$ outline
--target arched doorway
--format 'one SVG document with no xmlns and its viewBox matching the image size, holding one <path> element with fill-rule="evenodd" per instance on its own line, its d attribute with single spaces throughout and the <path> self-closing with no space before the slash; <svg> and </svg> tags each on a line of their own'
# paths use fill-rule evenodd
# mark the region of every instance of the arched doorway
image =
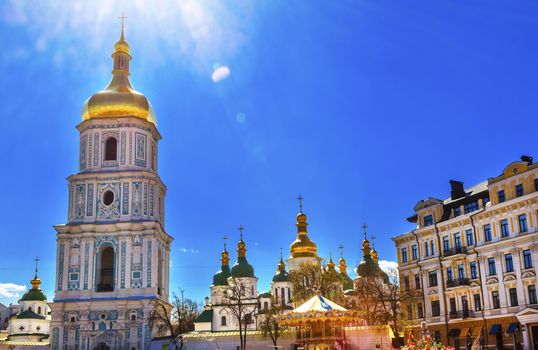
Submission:
<svg viewBox="0 0 538 350">
<path fill-rule="evenodd" d="M 113 247 L 107 246 L 102 248 L 99 254 L 98 258 L 97 279 L 97 285 L 96 292 L 109 292 L 114 290 L 114 271 L 115 255 Z"/>
<path fill-rule="evenodd" d="M 110 348 L 106 343 L 102 342 L 100 343 L 95 347 L 94 348 L 93 350 L 110 350 Z"/>
</svg>

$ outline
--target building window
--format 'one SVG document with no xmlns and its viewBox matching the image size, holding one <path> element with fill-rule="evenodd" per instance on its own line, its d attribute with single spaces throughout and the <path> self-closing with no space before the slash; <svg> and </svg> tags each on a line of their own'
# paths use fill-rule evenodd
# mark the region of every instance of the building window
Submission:
<svg viewBox="0 0 538 350">
<path fill-rule="evenodd" d="M 404 279 L 404 287 L 406 291 L 409 291 L 410 289 L 410 285 L 409 276 L 405 276 Z"/>
<path fill-rule="evenodd" d="M 448 267 L 447 270 L 447 278 L 448 282 L 453 282 L 453 272 L 451 267 Z"/>
<path fill-rule="evenodd" d="M 491 228 L 490 224 L 486 224 L 485 226 L 484 224 L 484 238 L 486 242 L 488 242 L 492 240 L 491 229 Z"/>
<path fill-rule="evenodd" d="M 401 249 L 402 255 L 402 261 L 403 263 L 407 263 L 408 262 L 407 247 L 406 249 L 405 247 Z"/>
<path fill-rule="evenodd" d="M 517 288 L 511 288 L 509 289 L 510 303 L 512 307 L 518 306 Z"/>
<path fill-rule="evenodd" d="M 435 301 L 431 301 L 432 315 L 432 317 L 436 317 L 440 316 L 440 304 L 438 300 L 433 300 Z"/>
<path fill-rule="evenodd" d="M 481 301 L 480 294 L 474 294 L 474 302 L 475 310 L 477 311 L 481 311 Z"/>
<path fill-rule="evenodd" d="M 461 280 L 465 278 L 464 267 L 464 266 L 465 265 L 462 264 L 458 265 L 458 278 Z"/>
<path fill-rule="evenodd" d="M 508 237 L 509 235 L 508 223 L 507 219 L 502 219 L 500 223 L 501 233 L 501 237 Z"/>
<path fill-rule="evenodd" d="M 429 255 L 429 243 L 427 242 L 424 243 L 425 251 L 425 256 L 428 257 Z"/>
<path fill-rule="evenodd" d="M 413 318 L 413 309 L 412 305 L 407 305 L 407 314 L 408 320 L 412 320 Z"/>
<path fill-rule="evenodd" d="M 536 178 L 535 177 L 534 182 L 535 191 L 538 191 L 538 178 Z"/>
<path fill-rule="evenodd" d="M 106 246 L 100 250 L 98 257 L 98 261 L 97 272 L 98 276 L 96 290 L 98 292 L 110 292 L 114 290 L 114 272 L 115 254 L 114 249 L 110 246 Z"/>
<path fill-rule="evenodd" d="M 453 210 L 454 217 L 457 217 L 461 215 L 461 209 L 458 205 L 458 207 L 455 207 Z"/>
<path fill-rule="evenodd" d="M 221 326 L 226 326 L 227 324 L 226 316 L 222 316 L 221 319 Z"/>
<path fill-rule="evenodd" d="M 443 239 L 443 251 L 446 252 L 450 250 L 450 245 L 449 238 L 448 236 L 444 236 Z"/>
<path fill-rule="evenodd" d="M 117 142 L 116 138 L 112 137 L 111 137 L 106 140 L 105 145 L 105 161 L 113 161 L 117 160 Z"/>
<path fill-rule="evenodd" d="M 474 236 L 473 229 L 467 229 L 466 231 L 466 235 L 467 245 L 469 246 L 474 245 Z"/>
<path fill-rule="evenodd" d="M 533 284 L 532 284 L 528 286 L 529 303 L 532 304 L 536 304 L 538 303 L 537 299 L 536 290 L 536 286 Z"/>
<path fill-rule="evenodd" d="M 449 302 L 450 308 L 450 313 L 452 313 L 452 314 L 457 312 L 456 307 L 456 299 L 454 298 L 450 298 Z"/>
<path fill-rule="evenodd" d="M 418 250 L 417 245 L 412 245 L 412 258 L 413 260 L 417 260 L 418 258 Z"/>
<path fill-rule="evenodd" d="M 504 272 L 513 272 L 514 270 L 513 263 L 513 259 L 511 254 L 510 253 L 505 255 L 505 265 L 506 271 Z"/>
<path fill-rule="evenodd" d="M 433 225 L 433 217 L 432 215 L 428 215 L 424 217 L 424 227 Z"/>
<path fill-rule="evenodd" d="M 462 244 L 461 237 L 460 233 L 456 233 L 455 235 L 454 233 L 454 238 L 455 248 L 458 249 L 462 247 Z"/>
<path fill-rule="evenodd" d="M 421 275 L 417 274 L 415 276 L 415 289 L 419 290 L 421 289 L 420 276 Z"/>
<path fill-rule="evenodd" d="M 37 313 L 40 314 L 42 313 L 42 309 L 39 305 Z"/>
<path fill-rule="evenodd" d="M 475 202 L 472 202 L 464 204 L 464 211 L 466 214 L 477 210 L 479 209 L 479 206 L 478 201 L 473 201 Z"/>
<path fill-rule="evenodd" d="M 431 246 L 431 255 L 434 256 L 435 254 L 435 248 L 434 241 L 429 242 L 432 244 L 430 244 Z"/>
<path fill-rule="evenodd" d="M 506 198 L 505 199 L 505 194 L 504 190 L 500 190 L 499 192 L 498 190 L 498 202 L 500 203 L 505 202 Z"/>
<path fill-rule="evenodd" d="M 429 283 L 429 287 L 434 287 L 438 286 L 437 272 L 435 271 L 430 271 L 428 275 Z"/>
<path fill-rule="evenodd" d="M 527 232 L 528 228 L 527 225 L 526 214 L 523 214 L 518 216 L 519 228 L 520 233 L 524 233 Z"/>
<path fill-rule="evenodd" d="M 515 189 L 516 197 L 520 197 L 524 195 L 523 185 L 521 184 L 519 184 L 515 186 Z"/>
<path fill-rule="evenodd" d="M 424 318 L 423 308 L 422 303 L 418 303 L 417 306 L 417 310 L 418 318 Z"/>
<path fill-rule="evenodd" d="M 498 291 L 492 291 L 492 297 L 493 307 L 494 309 L 498 309 L 500 308 L 500 304 L 499 293 Z"/>
<path fill-rule="evenodd" d="M 471 279 L 477 279 L 478 277 L 478 272 L 477 265 L 476 261 L 472 261 L 474 262 L 470 262 L 470 269 Z"/>
<path fill-rule="evenodd" d="M 533 267 L 532 260 L 532 255 L 531 251 L 527 249 L 523 251 L 524 263 L 524 268 L 527 269 L 531 268 Z"/>
<path fill-rule="evenodd" d="M 490 276 L 495 275 L 496 275 L 496 271 L 495 260 L 492 256 L 491 258 L 488 258 L 488 264 L 489 274 Z"/>
</svg>

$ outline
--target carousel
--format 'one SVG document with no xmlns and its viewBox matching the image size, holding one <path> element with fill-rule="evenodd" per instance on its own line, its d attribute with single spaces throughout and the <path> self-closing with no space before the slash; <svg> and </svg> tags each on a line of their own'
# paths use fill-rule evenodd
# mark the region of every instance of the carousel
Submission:
<svg viewBox="0 0 538 350">
<path fill-rule="evenodd" d="M 318 350 L 351 349 L 351 344 L 346 338 L 345 328 L 351 327 L 364 326 L 364 320 L 360 319 L 358 311 L 350 311 L 322 296 L 316 295 L 290 313 L 279 316 L 278 322 L 280 326 L 291 328 L 296 330 L 296 341 L 298 345 L 306 350 Z"/>
</svg>

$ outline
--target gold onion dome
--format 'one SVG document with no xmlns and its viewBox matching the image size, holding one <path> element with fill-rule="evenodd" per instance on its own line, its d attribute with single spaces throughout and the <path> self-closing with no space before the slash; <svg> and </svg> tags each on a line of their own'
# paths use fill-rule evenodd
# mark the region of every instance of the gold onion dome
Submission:
<svg viewBox="0 0 538 350">
<path fill-rule="evenodd" d="M 329 263 L 328 261 L 327 266 L 328 270 L 333 271 L 335 271 L 335 264 L 332 258 L 332 253 L 330 256 Z"/>
<path fill-rule="evenodd" d="M 298 234 L 296 239 L 290 246 L 290 253 L 293 258 L 302 257 L 317 257 L 317 247 L 315 243 L 309 239 L 307 232 L 307 218 L 305 214 L 301 212 L 297 216 L 297 220 L 296 227 L 297 225 Z"/>
<path fill-rule="evenodd" d="M 374 249 L 372 249 L 371 254 L 371 256 L 374 262 L 377 264 L 379 260 L 378 256 L 378 252 Z"/>
<path fill-rule="evenodd" d="M 272 281 L 275 282 L 287 282 L 289 276 L 287 271 L 286 271 L 284 262 L 281 255 L 280 260 L 275 274 L 273 277 Z"/>
<path fill-rule="evenodd" d="M 237 247 L 238 247 L 237 251 L 238 255 L 236 263 L 232 266 L 231 271 L 231 276 L 236 277 L 249 277 L 254 278 L 254 268 L 248 262 L 246 258 L 246 244 L 242 241 L 242 234 L 239 242 Z"/>
<path fill-rule="evenodd" d="M 218 285 L 222 286 L 227 285 L 228 285 L 228 279 L 231 275 L 229 264 L 229 254 L 226 249 L 225 245 L 224 249 L 221 254 L 221 268 L 213 277 L 213 285 L 217 286 Z"/>
<path fill-rule="evenodd" d="M 156 125 L 156 119 L 150 103 L 146 97 L 141 93 L 135 90 L 130 81 L 129 63 L 131 59 L 129 44 L 124 40 L 123 25 L 120 39 L 114 44 L 114 52 L 112 55 L 114 65 L 112 72 L 112 78 L 107 87 L 93 95 L 85 102 L 82 113 L 82 121 L 100 118 L 135 117 L 143 119 Z"/>
<path fill-rule="evenodd" d="M 32 288 L 22 296 L 21 301 L 45 301 L 47 300 L 46 296 L 40 288 L 41 283 L 42 283 L 37 274 L 37 261 L 38 259 L 36 257 L 36 269 L 34 278 L 30 281 Z"/>
</svg>

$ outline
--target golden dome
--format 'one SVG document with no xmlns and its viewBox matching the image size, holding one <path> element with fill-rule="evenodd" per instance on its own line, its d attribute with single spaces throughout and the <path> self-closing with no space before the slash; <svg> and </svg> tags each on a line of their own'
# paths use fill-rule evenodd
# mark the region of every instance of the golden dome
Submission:
<svg viewBox="0 0 538 350">
<path fill-rule="evenodd" d="M 330 257 L 329 263 L 328 261 L 327 266 L 328 270 L 334 271 L 335 269 L 335 264 L 333 260 L 332 259 L 332 254 Z"/>
<path fill-rule="evenodd" d="M 341 273 L 346 274 L 347 272 L 347 268 L 345 259 L 342 256 L 339 261 L 339 269 Z"/>
<path fill-rule="evenodd" d="M 370 254 L 375 263 L 377 264 L 379 260 L 378 256 L 378 252 L 374 249 L 373 249 Z"/>
<path fill-rule="evenodd" d="M 121 38 L 114 44 L 114 52 L 112 56 L 114 64 L 111 81 L 106 88 L 94 94 L 85 102 L 82 113 L 82 120 L 85 121 L 90 119 L 99 118 L 136 117 L 146 120 L 156 125 L 156 119 L 152 108 L 147 98 L 141 93 L 135 90 L 130 81 L 129 63 L 131 59 L 129 44 L 125 41 L 122 27 Z"/>
<path fill-rule="evenodd" d="M 221 264 L 224 265 L 228 265 L 229 263 L 229 254 L 226 249 L 225 247 L 221 254 Z"/>
<path fill-rule="evenodd" d="M 315 243 L 309 239 L 307 232 L 307 218 L 304 213 L 300 212 L 297 216 L 297 221 L 296 225 L 298 230 L 298 234 L 296 239 L 290 246 L 290 253 L 293 258 L 302 257 L 317 257 L 317 247 Z"/>
</svg>

